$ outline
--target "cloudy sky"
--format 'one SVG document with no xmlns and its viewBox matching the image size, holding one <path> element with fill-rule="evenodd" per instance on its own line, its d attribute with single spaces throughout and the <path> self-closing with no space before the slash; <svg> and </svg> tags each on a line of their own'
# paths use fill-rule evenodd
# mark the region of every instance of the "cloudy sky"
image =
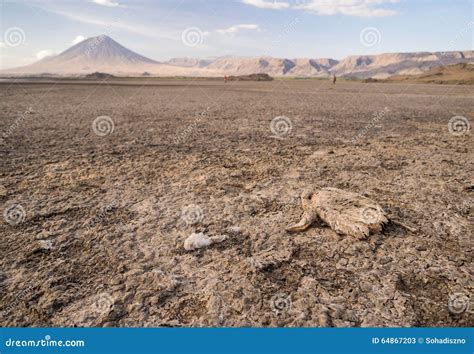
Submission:
<svg viewBox="0 0 474 354">
<path fill-rule="evenodd" d="M 465 50 L 473 49 L 474 9 L 474 0 L 249 0 L 80 0 L 42 1 L 0 0 L 0 69 L 28 64 L 49 55 L 59 53 L 84 38 L 106 34 L 130 49 L 156 60 L 165 60 L 175 57 L 195 57 L 202 58 L 227 55 L 252 56 L 265 55 L 290 58 L 301 57 L 328 57 L 338 59 L 351 55 L 391 52 Z"/>
</svg>

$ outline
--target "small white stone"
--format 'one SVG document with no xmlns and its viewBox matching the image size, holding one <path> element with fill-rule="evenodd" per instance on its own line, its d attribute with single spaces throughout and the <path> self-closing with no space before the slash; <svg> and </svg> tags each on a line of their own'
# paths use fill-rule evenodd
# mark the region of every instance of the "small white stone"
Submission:
<svg viewBox="0 0 474 354">
<path fill-rule="evenodd" d="M 54 248 L 53 243 L 51 240 L 39 240 L 40 246 L 43 249 L 48 250 L 52 250 Z"/>
<path fill-rule="evenodd" d="M 201 248 L 206 247 L 212 244 L 213 241 L 208 236 L 203 233 L 193 233 L 185 240 L 184 244 L 184 248 L 188 251 L 190 251 Z"/>
<path fill-rule="evenodd" d="M 228 230 L 229 232 L 236 233 L 236 234 L 241 233 L 241 227 L 235 225 L 228 228 Z"/>
</svg>

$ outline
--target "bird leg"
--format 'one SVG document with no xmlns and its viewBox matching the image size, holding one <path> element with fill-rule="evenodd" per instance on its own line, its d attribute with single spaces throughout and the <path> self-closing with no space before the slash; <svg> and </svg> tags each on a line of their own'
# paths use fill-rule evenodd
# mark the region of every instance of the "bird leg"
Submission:
<svg viewBox="0 0 474 354">
<path fill-rule="evenodd" d="M 296 224 L 290 225 L 285 229 L 289 232 L 298 232 L 306 230 L 316 219 L 315 215 L 313 215 L 305 211 L 303 214 L 302 219 Z"/>
<path fill-rule="evenodd" d="M 397 220 L 391 219 L 390 220 L 393 224 L 398 225 L 413 233 L 416 233 L 418 230 L 414 228 L 410 227 L 407 225 Z"/>
</svg>

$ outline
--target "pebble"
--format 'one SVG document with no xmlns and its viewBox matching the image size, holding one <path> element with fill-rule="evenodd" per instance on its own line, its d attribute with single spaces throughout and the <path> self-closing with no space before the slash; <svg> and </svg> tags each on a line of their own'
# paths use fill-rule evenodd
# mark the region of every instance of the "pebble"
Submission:
<svg viewBox="0 0 474 354">
<path fill-rule="evenodd" d="M 185 240 L 184 245 L 185 250 L 190 251 L 210 246 L 212 244 L 212 240 L 208 236 L 203 233 L 193 233 Z"/>
</svg>

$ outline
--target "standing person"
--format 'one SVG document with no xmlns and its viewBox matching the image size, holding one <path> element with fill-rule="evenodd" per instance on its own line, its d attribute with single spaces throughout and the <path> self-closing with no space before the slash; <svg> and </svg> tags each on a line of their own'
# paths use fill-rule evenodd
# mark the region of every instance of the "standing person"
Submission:
<svg viewBox="0 0 474 354">
<path fill-rule="evenodd" d="M 333 76 L 332 83 L 335 84 L 336 82 L 336 76 L 334 73 Z"/>
</svg>

